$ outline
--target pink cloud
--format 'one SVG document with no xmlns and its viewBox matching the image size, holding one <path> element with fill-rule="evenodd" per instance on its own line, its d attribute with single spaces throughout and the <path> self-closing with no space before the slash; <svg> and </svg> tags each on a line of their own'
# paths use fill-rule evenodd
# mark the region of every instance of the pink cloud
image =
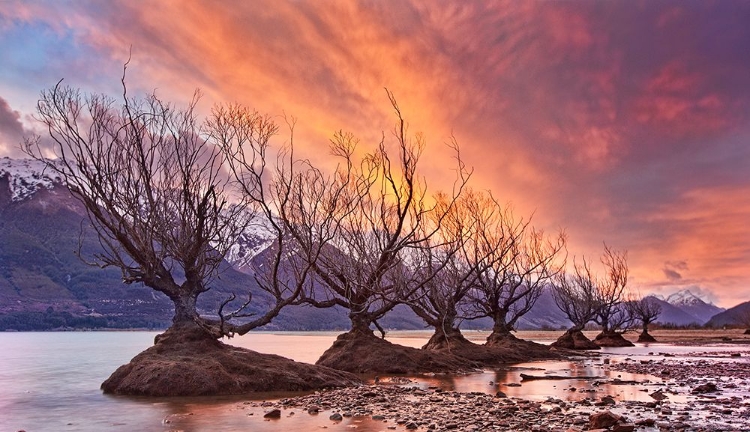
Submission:
<svg viewBox="0 0 750 432">
<path fill-rule="evenodd" d="M 25 136 L 29 134 L 22 122 L 21 115 L 18 111 L 13 110 L 6 100 L 0 97 L 0 154 L 6 156 L 22 157 L 21 145 Z"/>
<path fill-rule="evenodd" d="M 206 93 L 202 107 L 206 112 L 214 102 L 240 102 L 267 113 L 298 117 L 295 137 L 299 150 L 324 163 L 328 138 L 339 128 L 354 132 L 368 145 L 389 134 L 394 118 L 383 87 L 393 90 L 413 131 L 423 131 L 429 143 L 422 165 L 436 188 L 449 186 L 451 155 L 442 144 L 452 133 L 458 140 L 469 165 L 476 167 L 475 188 L 492 188 L 503 201 L 513 201 L 521 214 L 535 213 L 535 222 L 548 229 L 566 227 L 571 236 L 571 250 L 596 255 L 604 239 L 629 250 L 639 281 L 665 284 L 664 261 L 689 260 L 690 272 L 674 271 L 720 288 L 710 267 L 722 261 L 738 266 L 747 255 L 727 235 L 742 236 L 743 211 L 696 215 L 702 204 L 728 210 L 750 179 L 740 173 L 750 157 L 737 142 L 748 133 L 750 86 L 746 18 L 749 7 L 733 1 L 716 5 L 675 2 L 480 2 L 446 1 L 438 7 L 420 2 L 262 1 L 248 2 L 165 1 L 149 3 L 118 1 L 90 5 L 75 2 L 64 7 L 14 4 L 11 12 L 3 11 L 4 22 L 44 23 L 62 34 L 69 30 L 77 43 L 96 55 L 71 64 L 65 76 L 70 84 L 97 91 L 117 90 L 119 69 L 132 45 L 134 53 L 127 81 L 135 94 L 155 90 L 169 100 L 184 101 L 199 87 Z M 723 277 L 750 283 L 749 277 L 727 269 Z M 718 237 L 733 245 L 723 251 L 714 242 Z M 97 86 L 105 77 L 113 84 L 104 90 Z M 718 218 L 723 223 L 714 230 L 708 222 Z M 695 220 L 684 220 L 676 215 L 695 214 Z M 677 225 L 690 235 L 671 231 Z"/>
<path fill-rule="evenodd" d="M 737 115 L 724 100 L 732 96 L 718 94 L 712 87 L 709 77 L 694 71 L 688 71 L 685 66 L 677 62 L 672 62 L 660 69 L 646 84 L 644 91 L 635 101 L 635 114 L 637 121 L 655 129 L 656 132 L 679 137 L 701 135 L 722 131 L 737 123 Z"/>
</svg>

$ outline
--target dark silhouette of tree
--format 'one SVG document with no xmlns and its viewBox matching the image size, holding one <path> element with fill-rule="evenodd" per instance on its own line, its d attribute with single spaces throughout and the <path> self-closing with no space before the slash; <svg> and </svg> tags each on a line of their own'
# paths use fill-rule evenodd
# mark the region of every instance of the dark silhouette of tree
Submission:
<svg viewBox="0 0 750 432">
<path fill-rule="evenodd" d="M 380 326 L 376 321 L 432 280 L 433 272 L 415 271 L 409 257 L 411 250 L 426 247 L 428 240 L 435 236 L 469 177 L 458 155 L 458 147 L 454 140 L 449 144 L 456 152 L 458 163 L 458 175 L 453 192 L 444 204 L 428 199 L 426 180 L 418 174 L 417 166 L 426 142 L 422 135 L 408 136 L 406 123 L 392 93 L 387 93 L 397 116 L 397 124 L 393 133 L 396 150 L 395 156 L 388 150 L 384 137 L 375 150 L 357 160 L 354 150 L 359 142 L 351 134 L 338 132 L 332 141 L 332 153 L 341 159 L 341 166 L 347 167 L 340 182 L 348 186 L 349 197 L 344 206 L 335 211 L 331 243 L 333 247 L 320 249 L 312 266 L 319 281 L 326 289 L 326 296 L 312 295 L 306 301 L 317 307 L 328 307 L 338 305 L 348 310 L 352 334 L 371 335 L 370 325 Z M 314 219 L 302 217 L 299 222 L 303 231 L 314 231 Z M 302 240 L 302 247 L 310 248 L 315 246 Z"/>
<path fill-rule="evenodd" d="M 597 280 L 587 259 L 583 257 L 579 262 L 574 258 L 573 272 L 561 272 L 555 278 L 553 294 L 555 302 L 558 307 L 573 324 L 552 346 L 576 349 L 597 349 L 598 346 L 586 338 L 582 332 L 588 322 L 593 319 L 597 311 Z"/>
<path fill-rule="evenodd" d="M 471 216 L 477 209 L 474 191 L 467 191 L 455 203 L 442 222 L 436 236 L 427 240 L 424 245 L 413 250 L 415 258 L 411 265 L 416 273 L 425 273 L 419 278 L 426 280 L 407 302 L 413 311 L 436 331 L 424 347 L 426 349 L 440 349 L 469 342 L 462 337 L 459 326 L 463 317 L 459 315 L 459 307 L 476 280 L 479 273 L 475 265 L 482 261 L 475 256 L 479 252 L 473 243 L 475 226 Z M 443 205 L 447 205 L 445 197 L 441 196 L 438 201 Z"/>
<path fill-rule="evenodd" d="M 269 118 L 240 105 L 216 106 L 207 123 L 207 129 L 223 152 L 228 168 L 244 202 L 256 211 L 258 220 L 273 233 L 273 240 L 266 261 L 257 266 L 254 277 L 259 286 L 273 296 L 274 304 L 264 313 L 241 325 L 230 326 L 231 331 L 240 334 L 268 323 L 286 306 L 302 303 L 306 292 L 312 292 L 314 283 L 313 270 L 321 251 L 327 248 L 339 228 L 336 224 L 340 215 L 353 205 L 345 201 L 351 197 L 348 170 L 350 166 L 337 169 L 334 175 L 326 177 L 323 172 L 311 165 L 309 161 L 294 158 L 294 121 L 288 122 L 291 134 L 290 143 L 273 154 L 269 139 L 279 129 Z M 229 319 L 248 316 L 242 311 L 251 298 L 242 307 L 228 314 L 220 313 L 222 325 Z"/>
<path fill-rule="evenodd" d="M 642 331 L 638 338 L 638 342 L 657 342 L 648 332 L 648 326 L 656 321 L 662 310 L 661 306 L 656 298 L 652 296 L 647 296 L 640 298 L 632 298 L 626 302 L 626 306 L 629 310 L 630 314 L 641 323 Z"/>
<path fill-rule="evenodd" d="M 630 342 L 625 340 L 622 336 L 634 319 L 629 310 L 623 303 L 625 299 L 628 276 L 627 253 L 614 251 L 605 244 L 601 261 L 605 269 L 605 276 L 599 280 L 596 286 L 596 297 L 597 309 L 593 320 L 602 327 L 602 331 L 595 339 L 601 346 L 633 346 Z"/>
<path fill-rule="evenodd" d="M 60 82 L 53 88 L 43 92 L 37 106 L 39 119 L 45 125 L 54 144 L 52 153 L 56 159 L 48 159 L 49 153 L 39 145 L 39 137 L 26 139 L 25 151 L 62 177 L 72 193 L 83 205 L 102 248 L 93 258 L 93 265 L 120 268 L 124 284 L 141 283 L 168 296 L 175 306 L 173 328 L 199 327 L 214 338 L 226 334 L 216 323 L 198 316 L 196 302 L 199 295 L 209 290 L 227 251 L 252 218 L 242 202 L 230 204 L 226 196 L 228 181 L 221 174 L 221 154 L 202 136 L 194 110 L 199 97 L 197 93 L 185 109 L 179 109 L 153 94 L 141 99 L 128 96 L 123 75 L 123 93 L 121 103 L 103 95 L 84 95 Z"/>
<path fill-rule="evenodd" d="M 467 297 L 466 308 L 470 319 L 488 317 L 493 318 L 493 330 L 487 340 L 488 345 L 500 344 L 513 337 L 512 333 L 519 319 L 531 310 L 545 287 L 562 269 L 561 263 L 557 262 L 566 245 L 566 236 L 561 232 L 553 237 L 546 236 L 544 232 L 533 228 L 528 220 L 516 219 L 508 208 L 503 209 L 496 199 L 490 195 L 479 194 L 476 201 L 476 207 L 467 217 L 472 218 L 475 226 L 473 244 L 477 250 L 471 258 L 478 257 L 479 261 L 471 262 L 471 266 L 477 269 L 478 275 Z"/>
<path fill-rule="evenodd" d="M 593 321 L 602 326 L 602 331 L 596 338 L 597 343 L 603 346 L 621 346 L 633 345 L 622 337 L 622 333 L 632 321 L 632 317 L 627 307 L 623 304 L 628 272 L 626 253 L 615 252 L 605 244 L 605 249 L 600 259 L 606 274 L 601 278 L 593 272 L 589 261 L 584 257 L 579 264 L 574 258 L 574 270 L 572 274 L 561 273 L 556 279 L 554 294 L 555 302 L 560 309 L 574 324 L 554 345 L 564 347 L 585 349 L 594 348 L 581 332 L 589 321 Z"/>
</svg>

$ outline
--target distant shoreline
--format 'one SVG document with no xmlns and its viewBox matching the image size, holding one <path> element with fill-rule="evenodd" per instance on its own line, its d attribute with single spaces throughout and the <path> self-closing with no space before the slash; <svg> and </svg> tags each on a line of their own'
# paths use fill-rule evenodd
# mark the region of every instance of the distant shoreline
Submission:
<svg viewBox="0 0 750 432">
<path fill-rule="evenodd" d="M 744 334 L 745 329 L 739 328 L 735 329 L 656 329 L 648 332 L 657 339 L 656 344 L 700 345 L 713 344 L 750 344 L 750 335 Z M 103 328 L 101 329 L 60 329 L 33 331 L 4 330 L 5 333 L 46 333 L 69 332 L 145 332 L 160 333 L 167 329 L 129 328 L 125 329 L 117 328 Z M 543 343 L 551 343 L 564 333 L 564 330 L 520 330 L 515 333 L 518 338 Z M 296 330 L 256 330 L 251 333 L 266 334 L 291 335 L 313 334 L 318 335 L 339 335 L 347 330 L 312 330 L 308 331 Z M 420 338 L 428 339 L 433 330 L 387 330 L 386 338 L 396 340 L 402 338 Z M 462 332 L 468 340 L 481 345 L 489 334 L 491 330 L 466 330 Z M 634 342 L 638 339 L 639 331 L 629 331 L 624 334 L 625 338 Z M 598 329 L 583 332 L 586 336 L 592 339 L 598 334 Z"/>
</svg>

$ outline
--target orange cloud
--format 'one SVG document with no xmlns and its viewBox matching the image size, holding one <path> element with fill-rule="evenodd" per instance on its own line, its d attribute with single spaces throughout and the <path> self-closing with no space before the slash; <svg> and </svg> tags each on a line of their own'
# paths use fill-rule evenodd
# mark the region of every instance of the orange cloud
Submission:
<svg viewBox="0 0 750 432">
<path fill-rule="evenodd" d="M 467 164 L 475 168 L 474 188 L 492 189 L 501 201 L 512 201 L 521 215 L 535 214 L 534 222 L 545 229 L 567 228 L 573 253 L 599 254 L 603 240 L 630 253 L 636 280 L 655 287 L 670 283 L 663 270 L 665 261 L 689 261 L 682 280 L 703 281 L 719 290 L 722 285 L 713 279 L 719 262 L 733 263 L 733 270 L 720 270 L 731 287 L 750 282 L 750 276 L 741 276 L 745 251 L 734 239 L 744 236 L 745 211 L 731 211 L 732 202 L 745 209 L 741 194 L 750 179 L 743 174 L 750 156 L 738 141 L 749 134 L 750 81 L 746 42 L 750 33 L 743 19 L 750 7 L 732 2 L 732 6 L 669 2 L 481 2 L 447 1 L 436 6 L 419 2 L 280 1 L 222 2 L 176 1 L 150 2 L 111 1 L 92 7 L 84 2 L 35 4 L 17 2 L 0 12 L 0 33 L 21 24 L 31 27 L 38 25 L 75 45 L 83 54 L 48 63 L 43 83 L 22 77 L 34 85 L 33 95 L 65 76 L 70 85 L 117 94 L 119 75 L 132 45 L 132 59 L 127 79 L 133 94 L 154 91 L 169 100 L 185 102 L 197 87 L 204 91 L 203 112 L 217 102 L 239 102 L 269 114 L 296 116 L 295 142 L 301 154 L 326 164 L 328 140 L 337 129 L 352 131 L 367 146 L 389 137 L 395 118 L 384 89 L 393 91 L 412 132 L 423 131 L 429 145 L 421 162 L 431 190 L 450 187 L 454 155 L 441 144 L 455 134 Z M 713 206 L 715 213 L 697 214 L 703 206 Z M 23 70 L 21 63 L 7 70 Z M 713 229 L 711 220 L 722 221 Z"/>
<path fill-rule="evenodd" d="M 652 286 L 674 286 L 678 281 L 680 285 L 697 285 L 722 294 L 722 304 L 730 306 L 746 300 L 747 278 L 747 264 L 750 260 L 750 225 L 745 221 L 750 220 L 750 186 L 746 186 L 695 189 L 687 191 L 676 201 L 664 204 L 645 217 L 649 223 L 657 227 L 658 237 L 643 240 L 639 246 L 634 270 L 641 280 L 648 280 Z M 676 281 L 662 274 L 661 264 L 670 261 L 686 263 L 680 273 L 684 280 Z"/>
</svg>

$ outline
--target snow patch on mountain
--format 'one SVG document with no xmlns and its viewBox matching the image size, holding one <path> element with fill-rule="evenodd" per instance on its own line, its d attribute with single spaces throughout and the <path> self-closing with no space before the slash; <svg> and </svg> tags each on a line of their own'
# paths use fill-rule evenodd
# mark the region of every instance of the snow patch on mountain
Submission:
<svg viewBox="0 0 750 432">
<path fill-rule="evenodd" d="M 666 300 L 670 304 L 678 306 L 683 305 L 690 305 L 711 304 L 711 302 L 704 299 L 694 294 L 690 290 L 682 290 L 672 294 L 667 297 Z"/>
<path fill-rule="evenodd" d="M 271 245 L 276 235 L 269 222 L 263 217 L 258 217 L 253 219 L 244 231 L 238 237 L 227 253 L 225 259 L 235 268 L 242 271 L 251 265 L 251 260 L 261 252 Z"/>
<path fill-rule="evenodd" d="M 702 325 L 711 319 L 716 314 L 725 310 L 712 304 L 703 294 L 700 290 L 697 295 L 692 291 L 688 289 L 684 289 L 668 296 L 666 299 L 667 304 L 675 307 L 695 318 L 695 322 Z"/>
<path fill-rule="evenodd" d="M 4 157 L 0 159 L 0 178 L 7 176 L 12 202 L 21 201 L 28 198 L 41 189 L 51 189 L 56 185 L 60 185 L 64 183 L 62 176 L 47 167 L 44 162 L 32 159 L 15 159 Z M 257 217 L 250 224 L 227 253 L 226 260 L 236 268 L 249 267 L 250 260 L 272 244 L 275 234 L 269 223 L 262 217 Z"/>
<path fill-rule="evenodd" d="M 44 162 L 32 159 L 12 159 L 4 156 L 0 161 L 0 177 L 8 176 L 12 201 L 20 201 L 32 195 L 42 188 L 51 189 L 57 184 L 62 184 L 63 180 L 61 176 L 48 168 Z"/>
</svg>

